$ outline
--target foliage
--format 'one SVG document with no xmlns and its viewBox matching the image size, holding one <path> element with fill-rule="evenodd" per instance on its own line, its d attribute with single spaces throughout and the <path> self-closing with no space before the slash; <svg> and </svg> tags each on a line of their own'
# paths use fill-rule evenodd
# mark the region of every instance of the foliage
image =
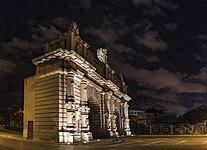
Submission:
<svg viewBox="0 0 207 150">
<path fill-rule="evenodd" d="M 148 113 L 152 113 L 156 116 L 152 122 L 154 124 L 158 123 L 165 124 L 170 124 L 185 123 L 189 123 L 194 125 L 202 122 L 207 121 L 207 107 L 205 104 L 194 109 L 188 111 L 182 115 L 177 117 L 174 115 L 167 114 L 161 110 L 158 110 L 154 108 L 147 109 L 145 112 Z"/>
<path fill-rule="evenodd" d="M 186 120 L 191 124 L 196 124 L 207 120 L 207 106 L 203 105 L 201 106 L 200 106 L 195 109 L 190 110 L 184 114 L 182 116 L 183 119 Z"/>
<path fill-rule="evenodd" d="M 162 124 L 170 124 L 171 125 L 176 123 L 176 119 L 177 119 L 175 115 L 171 115 L 165 114 L 166 115 L 161 115 L 156 117 L 153 121 L 153 124 L 161 123 Z"/>
</svg>

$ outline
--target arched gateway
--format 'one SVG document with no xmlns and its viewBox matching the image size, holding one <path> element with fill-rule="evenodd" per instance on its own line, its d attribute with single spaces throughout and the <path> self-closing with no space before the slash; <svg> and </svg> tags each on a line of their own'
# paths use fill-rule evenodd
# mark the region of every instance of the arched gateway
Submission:
<svg viewBox="0 0 207 150">
<path fill-rule="evenodd" d="M 130 98 L 127 94 L 127 87 L 122 76 L 117 76 L 114 70 L 109 65 L 107 61 L 107 50 L 101 48 L 97 50 L 97 56 L 90 50 L 90 46 L 84 41 L 80 37 L 76 23 L 72 22 L 68 31 L 60 36 L 55 40 L 43 44 L 44 54 L 32 60 L 36 67 L 36 75 L 35 75 L 24 80 L 24 138 L 28 138 L 36 140 L 42 140 L 69 143 L 67 142 L 86 141 L 95 138 L 123 135 L 130 135 L 129 121 L 128 116 L 128 102 Z"/>
</svg>

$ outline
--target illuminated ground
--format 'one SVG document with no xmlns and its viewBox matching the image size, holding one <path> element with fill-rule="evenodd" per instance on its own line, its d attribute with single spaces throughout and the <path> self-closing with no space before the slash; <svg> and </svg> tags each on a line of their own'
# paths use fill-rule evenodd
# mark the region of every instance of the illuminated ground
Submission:
<svg viewBox="0 0 207 150">
<path fill-rule="evenodd" d="M 89 143 L 83 144 L 85 143 L 72 144 L 68 145 L 62 144 L 54 144 L 41 142 L 27 141 L 22 140 L 22 138 L 21 134 L 19 134 L 12 132 L 0 131 L 0 150 L 11 150 L 15 149 L 20 150 L 62 150 L 91 149 L 104 150 L 113 149 L 118 149 L 116 150 L 122 149 L 127 150 L 131 149 L 142 150 L 203 150 L 207 149 L 207 136 L 145 136 L 131 137 L 115 139 L 108 139 L 97 141 L 93 141 Z"/>
</svg>

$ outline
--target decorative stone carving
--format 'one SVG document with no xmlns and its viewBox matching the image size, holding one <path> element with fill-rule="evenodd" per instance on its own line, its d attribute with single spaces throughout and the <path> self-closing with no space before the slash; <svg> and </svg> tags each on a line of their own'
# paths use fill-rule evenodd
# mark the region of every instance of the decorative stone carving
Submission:
<svg viewBox="0 0 207 150">
<path fill-rule="evenodd" d="M 97 56 L 100 61 L 106 64 L 108 63 L 107 58 L 107 49 L 106 49 L 101 48 L 97 49 Z"/>
<path fill-rule="evenodd" d="M 79 28 L 77 27 L 77 23 L 75 22 L 71 22 L 70 24 L 69 31 L 71 31 L 75 33 L 77 35 L 79 35 Z"/>
</svg>

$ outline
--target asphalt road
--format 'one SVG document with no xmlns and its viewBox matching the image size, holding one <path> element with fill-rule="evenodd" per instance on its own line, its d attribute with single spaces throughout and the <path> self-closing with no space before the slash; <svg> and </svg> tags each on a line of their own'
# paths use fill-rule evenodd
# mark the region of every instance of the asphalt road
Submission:
<svg viewBox="0 0 207 150">
<path fill-rule="evenodd" d="M 118 150 L 129 150 L 133 149 L 140 150 L 203 150 L 207 149 L 207 136 L 142 136 L 134 137 L 120 138 L 115 140 L 111 139 L 107 139 L 98 141 L 93 140 L 92 142 L 86 143 L 79 143 L 67 145 L 63 144 L 56 144 L 41 142 L 24 140 L 22 139 L 20 134 L 12 133 L 8 133 L 0 131 L 0 150 L 80 150 L 84 149 L 89 150 L 111 150 L 109 149 Z"/>
</svg>

